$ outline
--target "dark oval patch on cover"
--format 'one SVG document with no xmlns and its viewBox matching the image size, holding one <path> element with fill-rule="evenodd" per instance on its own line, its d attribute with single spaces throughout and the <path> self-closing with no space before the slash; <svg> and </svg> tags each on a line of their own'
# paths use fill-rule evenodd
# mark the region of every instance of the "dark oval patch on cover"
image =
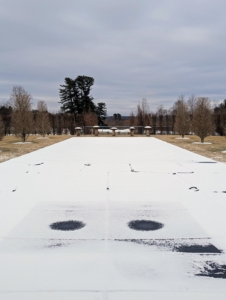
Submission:
<svg viewBox="0 0 226 300">
<path fill-rule="evenodd" d="M 70 220 L 68 221 L 64 221 L 52 223 L 50 226 L 50 228 L 54 230 L 71 231 L 80 229 L 84 227 L 86 225 L 82 222 L 80 221 L 76 221 Z"/>
<path fill-rule="evenodd" d="M 215 278 L 219 278 L 226 279 L 226 265 L 222 265 L 212 262 L 206 262 L 206 263 L 203 270 L 198 274 L 195 275 L 198 276 L 202 276 Z"/>
<path fill-rule="evenodd" d="M 180 245 L 175 247 L 175 251 L 179 252 L 190 253 L 214 253 L 216 254 L 223 253 L 213 245 L 211 244 L 207 245 Z"/>
<path fill-rule="evenodd" d="M 161 229 L 164 225 L 158 222 L 146 220 L 133 220 L 128 223 L 128 225 L 131 229 L 141 231 L 153 231 Z"/>
</svg>

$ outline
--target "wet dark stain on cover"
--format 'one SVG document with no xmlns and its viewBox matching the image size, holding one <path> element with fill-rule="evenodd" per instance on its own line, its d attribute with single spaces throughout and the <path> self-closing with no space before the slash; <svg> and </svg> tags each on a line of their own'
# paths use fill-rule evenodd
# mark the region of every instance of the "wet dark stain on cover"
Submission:
<svg viewBox="0 0 226 300">
<path fill-rule="evenodd" d="M 200 273 L 196 274 L 196 276 L 200 276 L 216 278 L 226 279 L 226 265 L 221 265 L 217 263 L 209 261 L 207 261 L 204 266 Z"/>
<path fill-rule="evenodd" d="M 194 245 L 186 245 L 180 244 L 182 245 L 176 245 L 173 250 L 177 252 L 190 253 L 210 253 L 219 254 L 223 252 L 221 251 L 213 245 L 212 244 L 204 245 L 192 244 Z"/>
<path fill-rule="evenodd" d="M 131 229 L 139 231 L 153 231 L 161 229 L 164 225 L 161 223 L 155 221 L 145 220 L 133 220 L 128 223 L 128 225 Z"/>
<path fill-rule="evenodd" d="M 126 242 L 133 242 L 131 243 L 147 246 L 151 246 L 156 247 L 160 250 L 166 251 L 170 251 L 184 253 L 205 254 L 219 254 L 223 253 L 223 252 L 213 245 L 209 243 L 202 244 L 188 243 L 178 243 L 178 242 L 174 240 L 160 239 L 161 240 L 155 239 L 122 239 L 124 240 L 117 239 L 117 241 Z"/>
<path fill-rule="evenodd" d="M 84 223 L 80 221 L 70 220 L 68 221 L 64 221 L 52 223 L 50 226 L 51 229 L 54 230 L 69 231 L 78 230 L 84 227 L 85 225 Z"/>
</svg>

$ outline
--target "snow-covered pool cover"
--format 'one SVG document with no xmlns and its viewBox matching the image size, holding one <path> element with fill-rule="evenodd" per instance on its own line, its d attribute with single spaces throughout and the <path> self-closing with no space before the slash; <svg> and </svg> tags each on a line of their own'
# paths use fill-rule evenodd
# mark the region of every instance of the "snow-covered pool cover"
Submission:
<svg viewBox="0 0 226 300">
<path fill-rule="evenodd" d="M 51 300 L 65 299 L 94 300 L 107 299 L 112 300 L 187 299 L 225 299 L 226 291 L 226 165 L 211 160 L 153 138 L 112 138 L 94 137 L 90 138 L 74 138 L 18 158 L 0 164 L 0 300 L 44 299 Z"/>
</svg>

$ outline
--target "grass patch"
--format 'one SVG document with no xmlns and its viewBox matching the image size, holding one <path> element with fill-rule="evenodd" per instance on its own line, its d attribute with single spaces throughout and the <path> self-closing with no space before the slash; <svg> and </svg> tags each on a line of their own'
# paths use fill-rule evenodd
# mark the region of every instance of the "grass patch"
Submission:
<svg viewBox="0 0 226 300">
<path fill-rule="evenodd" d="M 196 136 L 191 135 L 185 137 L 189 137 L 189 139 L 175 139 L 179 137 L 178 135 L 157 135 L 153 137 L 155 137 L 161 140 L 172 144 L 182 148 L 198 154 L 212 159 L 221 162 L 226 162 L 226 153 L 221 152 L 226 150 L 226 137 L 218 136 L 210 136 L 206 138 L 204 142 L 209 142 L 213 144 L 206 144 L 208 145 L 202 144 L 193 144 L 193 142 L 200 142 L 200 138 Z"/>
<path fill-rule="evenodd" d="M 151 136 L 166 142 L 170 143 L 182 148 L 190 151 L 204 156 L 220 162 L 226 162 L 226 153 L 221 152 L 226 150 L 226 138 L 219 136 L 211 136 L 205 139 L 205 142 L 211 142 L 212 144 L 203 145 L 199 144 L 191 144 L 194 142 L 198 142 L 201 140 L 196 136 L 185 136 L 190 138 L 188 139 L 175 139 L 179 137 L 178 135 L 155 135 Z M 21 139 L 14 136 L 8 136 L 4 137 L 2 141 L 0 141 L 0 162 L 3 162 L 15 157 L 17 157 L 59 142 L 63 141 L 74 136 L 69 135 L 54 135 L 48 136 L 48 138 L 42 139 L 40 135 L 31 135 L 27 140 L 27 142 L 32 142 L 28 144 L 14 144 L 21 141 Z M 116 137 L 126 137 L 131 138 L 130 135 L 123 135 L 121 134 Z M 137 138 L 138 136 L 147 138 L 145 135 L 135 135 Z M 105 136 L 111 137 L 111 135 L 102 135 L 102 134 L 98 137 Z M 83 136 L 79 138 L 84 138 L 87 136 Z M 88 137 L 92 135 L 87 135 Z"/>
<path fill-rule="evenodd" d="M 52 135 L 45 139 L 40 139 L 41 135 L 30 135 L 26 142 L 31 142 L 27 144 L 14 144 L 22 141 L 21 140 L 21 139 L 14 136 L 5 136 L 0 142 L 0 163 L 8 160 L 31 152 L 45 147 L 48 146 L 55 144 L 55 143 L 63 141 L 72 137 L 71 135 Z"/>
</svg>

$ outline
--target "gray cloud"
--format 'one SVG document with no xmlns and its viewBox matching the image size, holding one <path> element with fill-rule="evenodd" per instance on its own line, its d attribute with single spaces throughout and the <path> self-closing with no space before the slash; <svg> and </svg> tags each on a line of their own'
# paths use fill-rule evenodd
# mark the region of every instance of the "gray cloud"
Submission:
<svg viewBox="0 0 226 300">
<path fill-rule="evenodd" d="M 117 0 L 113 1 L 91 0 L 64 0 L 31 0 L 0 0 L 0 36 L 1 40 L 0 57 L 1 68 L 0 73 L 0 102 L 8 99 L 14 85 L 21 85 L 34 96 L 34 104 L 41 99 L 46 101 L 50 109 L 56 111 L 60 108 L 58 93 L 60 85 L 64 82 L 65 77 L 75 78 L 79 75 L 85 75 L 94 77 L 95 83 L 93 87 L 92 94 L 96 102 L 102 101 L 106 102 L 109 114 L 117 112 L 128 115 L 141 99 L 146 97 L 153 111 L 160 104 L 171 107 L 179 94 L 184 94 L 188 96 L 192 94 L 208 96 L 213 99 L 222 100 L 226 98 L 225 83 L 226 71 L 226 61 L 225 57 L 226 45 L 226 2 L 222 0 L 183 0 L 165 0 L 161 1 L 149 0 Z"/>
</svg>

